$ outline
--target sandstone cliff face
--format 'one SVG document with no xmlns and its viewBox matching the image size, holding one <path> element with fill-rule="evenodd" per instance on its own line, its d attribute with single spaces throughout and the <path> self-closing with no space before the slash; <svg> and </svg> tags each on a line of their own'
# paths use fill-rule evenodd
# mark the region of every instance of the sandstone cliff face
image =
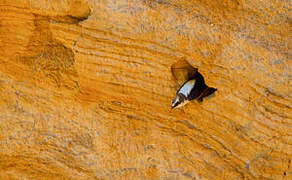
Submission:
<svg viewBox="0 0 292 180">
<path fill-rule="evenodd" d="M 291 61 L 289 30 L 291 26 L 291 3 L 287 0 L 184 0 L 180 1 L 168 0 L 137 0 L 133 1 L 119 0 L 62 0 L 58 1 L 38 0 L 0 0 L 0 179 L 288 179 L 292 178 Z M 215 96 L 201 103 L 193 102 L 180 109 L 170 110 L 171 101 L 176 91 L 176 84 L 171 74 L 170 68 L 172 64 L 184 58 L 204 75 L 207 84 L 218 89 Z"/>
</svg>

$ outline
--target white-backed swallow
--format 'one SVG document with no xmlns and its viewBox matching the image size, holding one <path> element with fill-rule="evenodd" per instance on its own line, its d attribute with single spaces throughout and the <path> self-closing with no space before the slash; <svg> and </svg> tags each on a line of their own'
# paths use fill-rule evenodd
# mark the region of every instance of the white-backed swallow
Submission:
<svg viewBox="0 0 292 180">
<path fill-rule="evenodd" d="M 180 60 L 184 62 L 179 62 L 179 67 L 177 62 L 172 68 L 172 72 L 175 78 L 177 77 L 175 73 L 176 73 L 175 69 L 179 69 L 184 71 L 185 77 L 187 79 L 183 84 L 178 90 L 175 97 L 172 102 L 172 109 L 175 108 L 180 107 L 195 99 L 196 99 L 200 102 L 202 102 L 204 97 L 206 97 L 210 95 L 216 91 L 217 89 L 212 87 L 208 87 L 205 83 L 203 76 L 199 73 L 197 69 L 192 67 L 187 61 L 183 60 Z"/>
</svg>

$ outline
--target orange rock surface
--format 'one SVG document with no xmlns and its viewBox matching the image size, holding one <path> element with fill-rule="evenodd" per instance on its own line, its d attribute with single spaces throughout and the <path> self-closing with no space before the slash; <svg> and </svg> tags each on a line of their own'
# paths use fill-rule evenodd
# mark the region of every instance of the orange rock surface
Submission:
<svg viewBox="0 0 292 180">
<path fill-rule="evenodd" d="M 56 1 L 42 0 L 0 0 L 0 179 L 200 179 L 292 179 L 292 141 L 291 50 L 291 2 L 287 0 L 138 0 L 133 1 L 119 0 L 60 0 Z M 171 101 L 176 92 L 176 84 L 170 70 L 171 65 L 184 58 L 204 75 L 207 84 L 218 89 L 214 97 L 204 100 L 202 104 L 195 101 L 179 109 L 171 110 Z"/>
</svg>

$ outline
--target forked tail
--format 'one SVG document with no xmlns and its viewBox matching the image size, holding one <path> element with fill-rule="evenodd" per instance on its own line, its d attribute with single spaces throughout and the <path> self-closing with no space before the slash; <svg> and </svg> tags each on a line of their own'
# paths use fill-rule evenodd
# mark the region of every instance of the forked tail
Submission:
<svg viewBox="0 0 292 180">
<path fill-rule="evenodd" d="M 198 101 L 201 102 L 203 101 L 203 98 L 208 96 L 212 94 L 216 91 L 217 91 L 217 89 L 212 87 L 207 87 L 201 94 L 198 98 Z"/>
</svg>

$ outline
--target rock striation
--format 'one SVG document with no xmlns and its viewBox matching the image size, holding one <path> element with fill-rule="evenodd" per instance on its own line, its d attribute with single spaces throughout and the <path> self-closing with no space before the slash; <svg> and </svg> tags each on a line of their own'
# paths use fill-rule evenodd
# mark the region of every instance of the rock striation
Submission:
<svg viewBox="0 0 292 180">
<path fill-rule="evenodd" d="M 39 0 L 0 0 L 0 179 L 180 179 L 292 179 L 292 142 L 291 49 L 291 2 L 287 0 L 180 0 L 129 0 L 61 0 L 57 1 Z M 195 101 L 180 109 L 171 110 L 171 101 L 177 90 L 176 83 L 171 73 L 171 65 L 180 60 L 186 60 L 202 73 L 207 84 L 218 89 L 214 96 L 200 103 Z"/>
</svg>

